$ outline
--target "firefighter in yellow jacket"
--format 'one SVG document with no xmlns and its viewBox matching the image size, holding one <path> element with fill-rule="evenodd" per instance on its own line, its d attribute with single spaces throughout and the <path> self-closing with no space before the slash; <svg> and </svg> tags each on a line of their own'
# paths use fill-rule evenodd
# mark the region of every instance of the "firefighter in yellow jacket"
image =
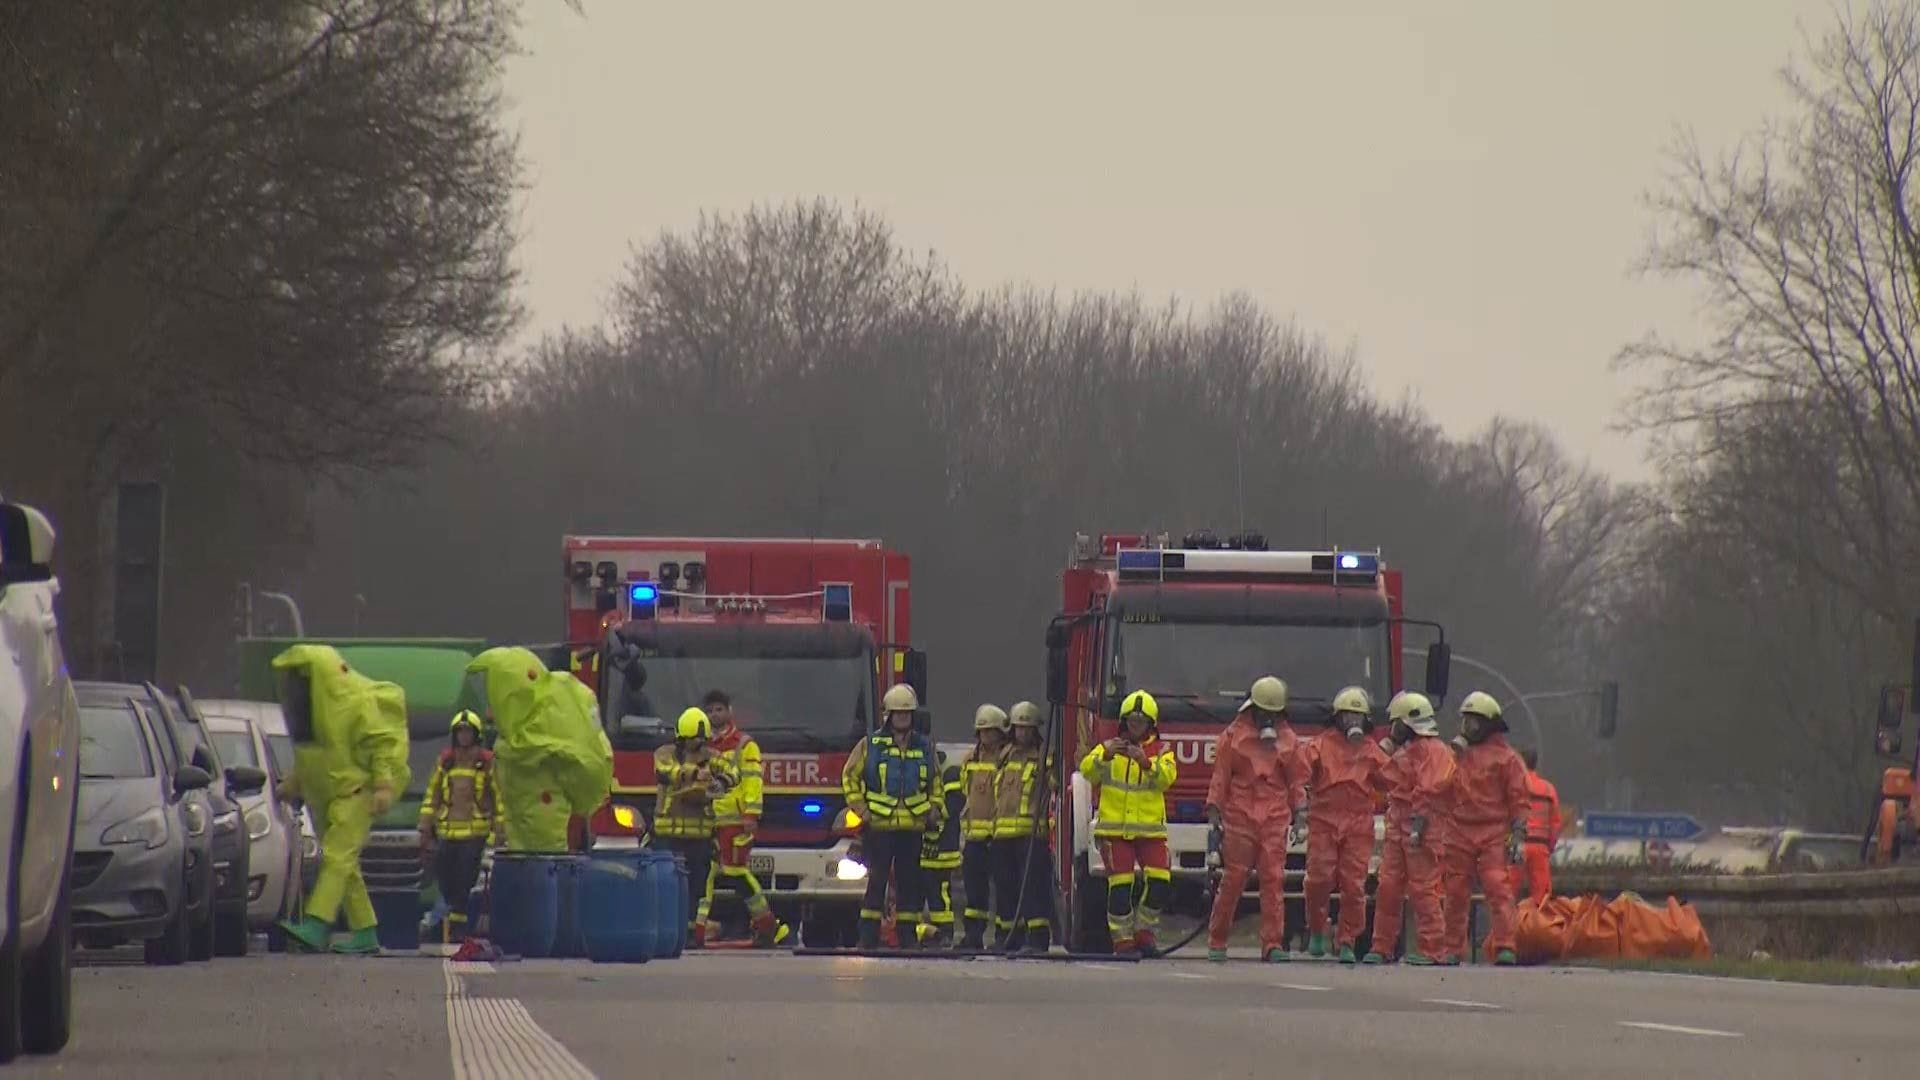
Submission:
<svg viewBox="0 0 1920 1080">
<path fill-rule="evenodd" d="M 418 824 L 422 851 L 431 855 L 438 889 L 449 910 L 443 926 L 446 942 L 464 941 L 468 923 L 467 907 L 487 846 L 499 832 L 498 802 L 490 752 L 481 746 L 481 719 L 470 710 L 460 710 L 450 722 L 450 747 L 443 751 L 428 782 Z"/>
<path fill-rule="evenodd" d="M 705 710 L 688 707 L 677 719 L 674 743 L 655 749 L 656 802 L 652 828 L 654 846 L 678 856 L 687 871 L 687 910 L 689 914 L 689 939 L 693 948 L 703 948 L 713 886 L 714 799 L 724 793 L 734 782 L 726 764 L 711 748 L 711 722 Z"/>
<path fill-rule="evenodd" d="M 842 787 L 849 810 L 863 822 L 862 846 L 869 873 L 860 915 L 859 944 L 862 949 L 878 948 L 889 883 L 895 888 L 895 908 L 903 948 L 918 948 L 917 928 L 924 903 L 925 876 L 919 865 L 922 834 L 937 824 L 944 811 L 933 742 L 914 728 L 919 700 L 911 686 L 901 683 L 889 689 L 882 700 L 887 725 L 856 745 L 843 770 Z"/>
<path fill-rule="evenodd" d="M 725 887 L 737 894 L 748 912 L 755 945 L 767 949 L 788 937 L 790 929 L 776 918 L 749 861 L 763 807 L 763 767 L 759 745 L 737 724 L 728 693 L 715 688 L 706 694 L 702 705 L 713 727 L 711 749 L 724 762 L 733 786 L 713 800 L 714 840 L 717 857 L 714 888 Z"/>
<path fill-rule="evenodd" d="M 958 829 L 962 843 L 961 866 L 965 905 L 963 932 L 956 951 L 978 951 L 985 948 L 985 932 L 993 913 L 989 901 L 994 879 L 992 853 L 995 819 L 995 781 L 1010 729 L 1008 713 L 996 705 L 984 704 L 977 709 L 974 724 L 976 743 L 959 768 L 961 793 Z M 1003 945 L 1011 926 L 1002 926 L 995 944 Z"/>
<path fill-rule="evenodd" d="M 1127 694 L 1120 707 L 1120 734 L 1094 746 L 1079 764 L 1079 771 L 1099 792 L 1094 838 L 1100 844 L 1108 882 L 1108 924 L 1115 954 L 1159 955 L 1155 930 L 1172 891 L 1167 836 L 1165 794 L 1176 781 L 1177 768 L 1172 748 L 1157 736 L 1158 702 L 1144 690 Z M 1145 878 L 1137 906 L 1133 889 L 1138 878 Z"/>
<path fill-rule="evenodd" d="M 1025 700 L 1013 706 L 1009 715 L 1013 742 L 1001 755 L 994 782 L 995 804 L 992 849 L 996 921 L 1004 940 L 996 939 L 996 948 L 1044 955 L 1050 949 L 1053 893 L 1050 857 L 1048 807 L 1041 803 L 1042 783 L 1048 762 L 1042 739 L 1043 716 L 1039 705 Z"/>
</svg>

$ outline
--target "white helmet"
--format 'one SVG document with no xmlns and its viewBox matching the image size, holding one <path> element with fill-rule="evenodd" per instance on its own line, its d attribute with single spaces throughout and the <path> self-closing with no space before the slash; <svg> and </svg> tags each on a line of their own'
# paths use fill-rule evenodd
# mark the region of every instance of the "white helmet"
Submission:
<svg viewBox="0 0 1920 1080">
<path fill-rule="evenodd" d="M 1041 709 L 1036 703 L 1029 701 L 1022 701 L 1013 705 L 1010 711 L 1010 725 L 1017 727 L 1029 727 L 1038 728 L 1043 727 L 1043 713 Z"/>
<path fill-rule="evenodd" d="M 994 730 L 1004 732 L 1010 728 L 1010 721 L 1007 712 L 995 705 L 989 703 L 978 706 L 974 720 L 974 731 Z"/>
<path fill-rule="evenodd" d="M 883 707 L 886 712 L 909 711 L 916 711 L 919 707 L 917 695 L 912 686 L 901 682 L 888 689 L 883 698 Z"/>
<path fill-rule="evenodd" d="M 1466 696 L 1459 707 L 1461 716 L 1476 715 L 1492 723 L 1496 729 L 1505 730 L 1507 726 L 1503 720 L 1502 709 L 1498 701 L 1489 694 L 1482 691 L 1474 691 Z"/>
<path fill-rule="evenodd" d="M 1371 710 L 1370 699 L 1364 688 L 1357 686 L 1349 686 L 1338 692 L 1332 701 L 1331 710 L 1335 713 L 1352 712 L 1370 716 Z"/>
<path fill-rule="evenodd" d="M 1253 682 L 1248 699 L 1241 704 L 1241 711 L 1256 708 L 1269 712 L 1284 712 L 1288 707 L 1288 689 L 1284 681 L 1274 676 L 1264 676 Z"/>
<path fill-rule="evenodd" d="M 1436 737 L 1439 733 L 1433 705 L 1427 696 L 1419 692 L 1403 691 L 1395 696 L 1389 703 L 1388 712 L 1390 720 L 1404 722 L 1416 735 L 1424 737 Z"/>
</svg>

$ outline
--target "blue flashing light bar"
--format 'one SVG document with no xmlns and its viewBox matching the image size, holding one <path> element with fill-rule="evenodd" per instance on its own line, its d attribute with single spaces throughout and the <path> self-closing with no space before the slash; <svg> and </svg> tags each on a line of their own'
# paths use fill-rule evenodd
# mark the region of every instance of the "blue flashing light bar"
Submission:
<svg viewBox="0 0 1920 1080">
<path fill-rule="evenodd" d="M 636 582 L 629 584 L 630 614 L 633 619 L 652 619 L 655 615 L 659 598 L 659 589 L 657 585 L 647 582 Z"/>
<path fill-rule="evenodd" d="M 852 621 L 852 585 L 848 583 L 830 583 L 822 585 L 822 620 L 828 622 L 846 623 Z"/>
<path fill-rule="evenodd" d="M 1344 552 L 1338 556 L 1338 567 L 1341 572 L 1377 573 L 1379 567 L 1379 558 L 1376 554 L 1366 553 Z"/>
<path fill-rule="evenodd" d="M 804 801 L 800 806 L 800 810 L 803 815 L 809 817 L 819 817 L 824 811 L 824 806 L 821 802 L 813 800 Z"/>
<path fill-rule="evenodd" d="M 1122 571 L 1160 571 L 1162 564 L 1162 551 L 1151 549 L 1122 549 L 1117 554 L 1117 568 Z"/>
</svg>

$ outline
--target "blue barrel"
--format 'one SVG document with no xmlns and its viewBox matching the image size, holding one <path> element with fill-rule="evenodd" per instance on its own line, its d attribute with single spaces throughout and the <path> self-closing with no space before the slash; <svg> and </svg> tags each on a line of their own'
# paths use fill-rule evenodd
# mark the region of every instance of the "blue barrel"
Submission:
<svg viewBox="0 0 1920 1080">
<path fill-rule="evenodd" d="M 646 961 L 658 955 L 657 917 L 653 865 L 658 856 L 653 851 L 635 850 L 595 851 L 590 855 L 580 889 L 579 910 L 586 955 L 596 962 L 632 963 Z"/>
<path fill-rule="evenodd" d="M 396 891 L 392 892 L 373 892 L 369 894 L 377 921 L 376 936 L 381 948 L 391 950 L 414 950 L 419 948 L 420 897 L 418 891 Z"/>
<path fill-rule="evenodd" d="M 559 908 L 559 857 L 519 852 L 496 852 L 492 869 L 492 891 L 489 916 L 493 943 L 507 954 L 534 958 L 550 956 L 558 930 Z"/>
<path fill-rule="evenodd" d="M 557 912 L 555 941 L 551 955 L 557 958 L 578 958 L 586 955 L 579 908 L 580 886 L 585 876 L 586 860 L 579 856 L 555 857 L 557 869 Z"/>
<path fill-rule="evenodd" d="M 681 957 L 687 942 L 688 926 L 693 914 L 688 905 L 688 872 L 684 863 L 677 858 L 670 857 L 657 861 L 655 887 L 662 918 L 658 929 L 661 947 L 657 955 L 667 959 Z"/>
</svg>

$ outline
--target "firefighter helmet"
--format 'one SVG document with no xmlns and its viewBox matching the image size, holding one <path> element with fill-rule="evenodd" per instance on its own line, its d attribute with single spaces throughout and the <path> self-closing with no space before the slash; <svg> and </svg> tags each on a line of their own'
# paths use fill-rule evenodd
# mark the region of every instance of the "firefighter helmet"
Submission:
<svg viewBox="0 0 1920 1080">
<path fill-rule="evenodd" d="M 886 712 L 915 711 L 919 708 L 918 697 L 912 686 L 901 682 L 888 689 L 883 698 L 883 707 Z"/>
<path fill-rule="evenodd" d="M 1403 690 L 1390 701 L 1388 711 L 1391 720 L 1404 723 L 1417 735 L 1431 737 L 1438 736 L 1438 727 L 1432 703 L 1425 694 Z"/>
<path fill-rule="evenodd" d="M 1356 686 L 1349 686 L 1336 693 L 1332 703 L 1332 711 L 1337 714 L 1343 712 L 1352 712 L 1366 715 L 1371 713 L 1371 705 L 1369 697 L 1363 688 Z"/>
<path fill-rule="evenodd" d="M 476 737 L 480 735 L 483 729 L 480 717 L 471 710 L 462 709 L 456 712 L 451 719 L 449 727 L 450 736 L 464 725 L 472 728 Z"/>
<path fill-rule="evenodd" d="M 1158 719 L 1158 709 L 1157 702 L 1152 695 L 1145 691 L 1135 691 L 1125 696 L 1120 709 L 1120 716 L 1123 721 L 1136 714 L 1144 716 L 1152 727 L 1157 727 Z"/>
<path fill-rule="evenodd" d="M 1029 701 L 1022 701 L 1013 705 L 1010 711 L 1010 722 L 1013 727 L 1029 727 L 1038 728 L 1043 726 L 1043 714 L 1041 709 L 1036 703 Z"/>
<path fill-rule="evenodd" d="M 683 711 L 678 718 L 676 726 L 676 737 L 682 739 L 711 739 L 712 735 L 711 720 L 703 708 L 691 707 Z"/>
<path fill-rule="evenodd" d="M 1248 699 L 1241 706 L 1242 711 L 1256 708 L 1263 711 L 1277 713 L 1286 711 L 1288 704 L 1288 690 L 1284 681 L 1274 676 L 1265 676 L 1256 680 L 1251 687 Z"/>
<path fill-rule="evenodd" d="M 1500 730 L 1505 730 L 1507 726 L 1503 720 L 1501 707 L 1496 699 L 1482 691 L 1474 691 L 1466 696 L 1459 707 L 1459 711 L 1462 716 L 1475 715 L 1487 720 Z"/>
<path fill-rule="evenodd" d="M 1010 728 L 1009 716 L 1006 711 L 995 705 L 989 703 L 980 705 L 976 711 L 973 727 L 975 731 L 994 730 L 1004 732 Z"/>
</svg>

